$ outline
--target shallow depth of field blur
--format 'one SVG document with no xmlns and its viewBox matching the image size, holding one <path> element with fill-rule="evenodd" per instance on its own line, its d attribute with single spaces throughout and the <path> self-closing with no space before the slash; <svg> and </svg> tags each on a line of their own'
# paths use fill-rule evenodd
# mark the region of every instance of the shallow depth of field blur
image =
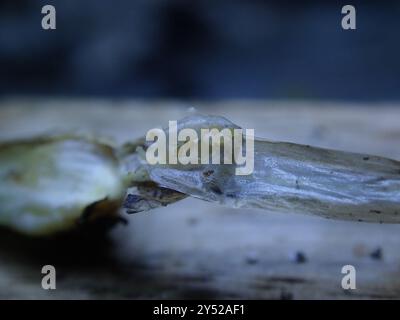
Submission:
<svg viewBox="0 0 400 320">
<path fill-rule="evenodd" d="M 341 6 L 351 3 L 338 1 L 187 1 L 165 0 L 121 1 L 2 0 L 0 4 L 0 140 L 29 137 L 47 132 L 90 132 L 113 139 L 121 144 L 143 135 L 151 128 L 164 126 L 193 112 L 225 116 L 243 128 L 254 128 L 257 137 L 373 154 L 400 159 L 400 43 L 397 38 L 400 27 L 400 2 L 351 1 L 357 11 L 357 29 L 345 31 L 341 27 Z M 257 210 L 234 210 L 194 199 L 187 199 L 167 207 L 126 217 L 130 224 L 118 226 L 102 238 L 53 242 L 29 239 L 0 229 L 0 298 L 259 298 L 263 299 L 366 298 L 400 298 L 400 226 L 335 221 L 289 213 L 283 214 Z M 46 291 L 41 288 L 41 267 L 52 263 L 57 269 L 57 291 Z M 348 264 L 356 266 L 358 289 L 350 292 L 341 288 L 341 267 Z M 57 30 L 41 29 L 41 9 L 46 3 L 56 7 Z"/>
<path fill-rule="evenodd" d="M 400 45 L 398 39 L 400 4 L 396 1 L 388 1 L 383 4 L 366 1 L 352 1 L 357 10 L 357 31 L 344 31 L 341 27 L 341 7 L 347 3 L 339 1 L 327 1 L 320 3 L 309 1 L 298 1 L 294 4 L 288 1 L 178 1 L 174 0 L 104 1 L 74 1 L 3 0 L 0 5 L 0 94 L 41 94 L 121 96 L 154 98 L 169 97 L 211 99 L 234 98 L 271 98 L 392 100 L 400 97 L 398 86 L 400 66 Z M 44 32 L 41 28 L 41 7 L 45 4 L 55 5 L 57 12 L 57 32 Z"/>
</svg>

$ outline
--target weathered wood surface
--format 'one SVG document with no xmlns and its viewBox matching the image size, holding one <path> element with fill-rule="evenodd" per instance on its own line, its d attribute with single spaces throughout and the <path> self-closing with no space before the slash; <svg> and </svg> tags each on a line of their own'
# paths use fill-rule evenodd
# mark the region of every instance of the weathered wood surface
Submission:
<svg viewBox="0 0 400 320">
<path fill-rule="evenodd" d="M 290 213 L 280 214 L 254 210 L 233 210 L 193 199 L 188 199 L 170 206 L 145 213 L 128 216 L 129 225 L 115 227 L 108 237 L 88 240 L 71 239 L 48 242 L 22 238 L 4 230 L 0 231 L 0 298 L 71 298 L 76 299 L 99 298 L 287 298 L 297 299 L 400 298 L 400 225 L 386 225 L 333 221 Z M 229 101 L 217 103 L 202 103 L 88 100 L 4 99 L 0 102 L 0 140 L 48 132 L 80 131 L 97 133 L 121 143 L 142 135 L 150 128 L 168 125 L 168 120 L 178 119 L 188 114 L 187 107 L 194 106 L 202 113 L 223 115 L 245 128 L 254 128 L 257 136 L 379 155 L 400 159 L 400 107 L 393 105 L 352 105 L 348 104 L 253 101 Z M 41 266 L 45 264 L 53 264 L 57 270 L 57 290 L 47 292 L 41 288 Z M 357 289 L 350 292 L 341 290 L 341 267 L 347 264 L 355 265 L 357 272 Z M 293 258 L 297 251 L 303 253 L 307 259 L 304 263 L 297 263 Z M 377 248 L 381 248 L 382 256 L 370 254 Z"/>
</svg>

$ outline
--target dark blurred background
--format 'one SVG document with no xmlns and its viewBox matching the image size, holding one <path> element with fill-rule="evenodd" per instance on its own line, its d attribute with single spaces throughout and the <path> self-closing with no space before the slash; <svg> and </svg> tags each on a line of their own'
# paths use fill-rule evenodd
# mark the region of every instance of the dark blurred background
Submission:
<svg viewBox="0 0 400 320">
<path fill-rule="evenodd" d="M 145 0 L 141 1 L 57 0 L 0 0 L 0 94 L 5 95 L 54 95 L 162 98 L 168 97 L 206 99 L 241 98 L 378 100 L 396 100 L 400 98 L 400 43 L 398 33 L 400 29 L 400 1 L 389 2 L 343 1 L 207 1 Z M 341 7 L 346 4 L 353 4 L 357 10 L 357 31 L 344 31 L 341 27 Z M 55 5 L 57 12 L 57 30 L 46 31 L 41 28 L 41 7 L 46 4 Z"/>
</svg>

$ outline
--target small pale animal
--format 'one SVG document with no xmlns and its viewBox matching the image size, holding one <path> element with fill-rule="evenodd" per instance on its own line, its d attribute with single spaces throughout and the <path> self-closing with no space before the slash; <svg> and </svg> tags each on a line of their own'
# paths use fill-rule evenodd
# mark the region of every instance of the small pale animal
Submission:
<svg viewBox="0 0 400 320">
<path fill-rule="evenodd" d="M 237 208 L 243 207 L 304 213 L 339 219 L 385 223 L 400 223 L 400 162 L 376 156 L 324 149 L 283 142 L 273 142 L 256 138 L 254 145 L 254 172 L 246 176 L 235 175 L 236 164 L 181 165 L 151 165 L 147 163 L 144 155 L 148 145 L 144 138 L 120 147 L 115 147 L 96 139 L 66 135 L 55 137 L 45 137 L 0 143 L 0 225 L 28 235 L 51 235 L 76 229 L 83 224 L 91 224 L 101 220 L 118 221 L 121 207 L 129 213 L 144 211 L 169 204 L 189 196 Z M 199 130 L 203 128 L 240 128 L 224 118 L 213 116 L 191 116 L 178 122 L 178 127 Z"/>
</svg>

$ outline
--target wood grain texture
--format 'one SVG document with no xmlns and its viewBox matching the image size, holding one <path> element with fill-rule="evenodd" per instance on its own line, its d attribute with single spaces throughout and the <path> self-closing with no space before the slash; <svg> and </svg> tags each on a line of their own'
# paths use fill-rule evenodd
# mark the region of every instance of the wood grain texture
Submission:
<svg viewBox="0 0 400 320">
<path fill-rule="evenodd" d="M 148 212 L 128 216 L 129 224 L 116 226 L 108 236 L 92 238 L 68 238 L 52 241 L 27 239 L 0 229 L 0 298 L 86 299 L 141 298 L 292 298 L 297 299 L 400 298 L 400 226 L 335 221 L 293 214 L 276 214 L 255 210 L 233 210 L 194 199 L 187 199 L 173 205 Z M 188 115 L 188 107 L 195 106 L 200 113 L 222 115 L 245 128 L 254 128 L 256 135 L 273 140 L 287 141 L 378 155 L 400 159 L 400 107 L 388 104 L 368 105 L 272 101 L 225 101 L 217 103 L 170 101 L 137 101 L 34 99 L 3 99 L 0 103 L 0 140 L 51 132 L 90 132 L 114 139 L 117 144 L 142 136 L 149 128 L 166 126 L 169 120 L 175 120 Z M 41 266 L 52 263 L 57 269 L 57 290 L 47 292 L 41 288 Z M 341 267 L 347 264 L 355 265 L 357 272 L 357 289 L 350 292 L 341 290 Z"/>
</svg>

